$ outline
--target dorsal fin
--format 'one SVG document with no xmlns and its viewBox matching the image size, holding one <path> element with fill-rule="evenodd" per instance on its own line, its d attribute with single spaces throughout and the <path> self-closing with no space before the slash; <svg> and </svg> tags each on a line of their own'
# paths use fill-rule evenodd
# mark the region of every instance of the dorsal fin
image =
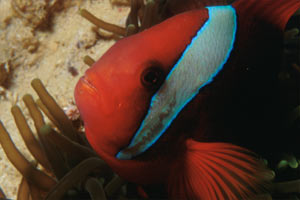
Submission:
<svg viewBox="0 0 300 200">
<path fill-rule="evenodd" d="M 276 60 L 279 54 L 282 42 L 282 36 L 285 26 L 289 19 L 300 7 L 300 0 L 237 0 L 232 5 L 236 10 L 238 23 L 238 28 L 236 44 L 236 49 L 239 55 L 239 64 L 244 64 L 248 61 L 253 61 L 255 56 L 255 60 L 267 60 L 267 62 L 274 61 L 274 63 L 278 63 Z M 262 59 L 268 56 L 275 58 L 273 59 Z M 241 61 L 240 59 L 247 59 Z M 253 64 L 257 66 L 257 63 Z"/>
<path fill-rule="evenodd" d="M 179 13 L 180 13 L 195 9 L 201 9 L 208 6 L 226 5 L 230 4 L 228 2 L 228 0 L 184 0 L 174 0 L 170 1 L 166 1 L 163 3 L 162 4 L 162 8 L 161 12 L 162 16 L 163 19 L 174 16 L 175 15 Z"/>
<path fill-rule="evenodd" d="M 284 29 L 289 19 L 300 7 L 300 0 L 236 0 L 231 6 L 235 8 L 237 15 L 237 35 L 233 52 L 231 58 L 228 63 L 232 68 L 233 71 L 239 71 L 241 72 L 250 70 L 254 72 L 257 71 L 263 76 L 267 74 L 271 77 L 273 76 L 268 73 L 277 73 L 281 57 L 282 42 Z M 237 76 L 231 72 L 230 72 L 233 76 Z M 264 69 L 264 72 L 260 71 Z"/>
<path fill-rule="evenodd" d="M 259 21 L 268 24 L 272 25 L 282 31 L 283 31 L 287 22 L 292 15 L 300 6 L 300 0 L 246 0 L 248 1 L 242 0 L 237 0 L 231 5 L 236 9 L 240 19 L 244 21 L 246 17 L 250 19 L 254 17 L 256 22 Z M 240 26 L 244 26 L 243 24 Z"/>
</svg>

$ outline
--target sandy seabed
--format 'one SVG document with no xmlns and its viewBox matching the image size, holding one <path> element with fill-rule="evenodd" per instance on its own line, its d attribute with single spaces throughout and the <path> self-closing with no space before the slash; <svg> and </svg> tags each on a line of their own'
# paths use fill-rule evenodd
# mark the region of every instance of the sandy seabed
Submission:
<svg viewBox="0 0 300 200">
<path fill-rule="evenodd" d="M 30 84 L 32 79 L 36 78 L 40 78 L 50 93 L 62 107 L 68 107 L 74 102 L 73 91 L 76 83 L 80 77 L 88 67 L 83 61 L 83 56 L 88 55 L 96 60 L 116 41 L 110 40 L 104 40 L 98 37 L 96 33 L 92 30 L 93 25 L 79 15 L 79 10 L 84 8 L 103 20 L 122 26 L 124 26 L 126 18 L 130 8 L 123 6 L 118 6 L 114 5 L 108 0 L 77 0 L 59 1 L 64 2 L 63 6 L 58 0 L 47 1 L 49 0 L 29 0 L 25 1 L 21 0 L 0 0 L 0 120 L 2 121 L 14 142 L 19 149 L 29 161 L 33 159 L 24 144 L 17 129 L 10 111 L 11 106 L 16 104 L 20 106 L 29 122 L 32 127 L 28 112 L 22 100 L 23 94 L 31 93 L 36 100 L 37 96 Z M 2 149 L 0 147 L 0 186 L 8 198 L 15 199 L 18 187 L 21 180 L 21 175 L 7 159 Z"/>
</svg>

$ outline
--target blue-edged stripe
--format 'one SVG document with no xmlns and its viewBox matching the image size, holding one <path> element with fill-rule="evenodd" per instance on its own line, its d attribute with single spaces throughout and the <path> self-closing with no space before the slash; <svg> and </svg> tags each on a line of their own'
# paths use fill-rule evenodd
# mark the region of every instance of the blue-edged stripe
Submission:
<svg viewBox="0 0 300 200">
<path fill-rule="evenodd" d="M 139 129 L 135 134 L 129 146 L 119 152 L 116 157 L 120 159 L 130 159 L 135 156 L 140 154 L 145 151 L 155 143 L 158 139 L 166 130 L 184 107 L 198 94 L 201 88 L 213 81 L 213 78 L 220 72 L 227 61 L 233 48 L 237 26 L 236 13 L 233 7 L 229 6 L 218 6 L 214 7 L 207 7 L 209 14 L 209 19 L 200 29 L 187 47 L 178 61 L 168 75 L 163 86 L 162 85 L 163 90 L 158 90 L 156 94 L 152 97 L 149 110 Z M 212 45 L 208 47 L 195 47 L 196 40 L 202 41 L 200 37 L 207 31 L 206 36 L 209 40 L 210 35 L 208 31 L 213 31 L 211 34 L 213 36 L 216 30 L 223 34 L 222 30 L 218 30 L 218 27 L 211 30 L 208 28 L 213 28 L 216 24 L 211 21 L 217 13 L 227 12 L 230 11 L 232 15 L 232 30 L 227 30 L 225 25 L 224 38 L 229 37 L 230 41 L 229 47 L 224 50 L 224 58 L 221 63 L 216 65 L 217 67 L 211 69 L 212 73 L 209 72 L 211 63 L 216 61 L 211 59 L 206 63 L 202 63 L 206 68 L 199 66 L 194 67 L 193 63 L 196 65 L 198 64 L 196 56 L 202 57 L 204 58 L 199 60 L 205 62 L 206 55 L 193 54 L 193 52 L 198 50 L 198 48 L 202 51 L 206 48 L 207 49 L 212 48 L 210 51 L 214 50 L 213 48 L 222 48 L 213 38 L 210 38 Z M 185 88 L 176 85 L 177 84 L 187 84 L 189 77 L 186 78 L 187 81 L 180 79 L 192 71 L 189 70 L 192 70 L 204 73 L 204 78 L 209 78 L 202 83 L 201 80 L 196 79 L 188 85 L 184 85 Z M 158 119 L 162 116 L 172 113 L 171 114 L 168 120 L 160 125 Z M 175 110 L 171 110 L 177 106 L 172 106 L 178 99 L 185 98 L 184 96 L 187 95 L 186 99 L 179 104 Z M 177 92 L 179 91 L 183 93 L 186 91 L 185 87 L 194 92 L 178 96 Z M 149 130 L 154 127 L 163 126 L 158 133 Z M 140 145 L 143 141 L 148 139 L 151 136 L 149 141 Z M 195 76 L 192 72 L 193 78 L 197 76 L 201 79 L 201 74 Z M 233 35 L 225 35 L 226 31 L 228 31 Z M 135 148 L 139 150 L 133 152 L 131 150 Z M 195 82 L 200 84 L 193 86 L 194 82 Z M 163 102 L 167 104 L 167 106 L 162 106 Z M 205 77 L 205 72 L 208 73 L 208 77 Z M 191 66 L 190 61 L 195 61 L 196 63 L 191 62 L 193 66 Z M 213 56 L 212 53 L 206 57 Z M 138 144 L 141 148 L 136 148 Z M 177 78 L 174 83 L 174 77 Z M 216 19 L 221 21 L 224 19 Z M 216 52 L 216 56 L 218 56 L 218 52 Z M 151 135 L 146 135 L 148 133 Z"/>
</svg>

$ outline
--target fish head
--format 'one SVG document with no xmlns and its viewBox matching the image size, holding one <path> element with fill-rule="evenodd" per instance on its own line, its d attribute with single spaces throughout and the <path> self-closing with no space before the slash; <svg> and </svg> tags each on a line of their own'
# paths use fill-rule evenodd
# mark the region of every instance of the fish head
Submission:
<svg viewBox="0 0 300 200">
<path fill-rule="evenodd" d="M 79 81 L 75 90 L 75 99 L 85 126 L 87 139 L 97 152 L 105 152 L 112 156 L 128 145 L 145 117 L 150 106 L 151 98 L 164 82 L 166 76 L 171 70 L 186 48 L 203 24 L 207 21 L 208 15 L 207 8 L 200 11 L 192 11 L 187 14 L 181 14 L 138 34 L 120 40 L 113 45 L 92 67 L 88 69 L 83 77 Z"/>
<path fill-rule="evenodd" d="M 148 109 L 150 100 L 152 95 L 160 86 L 164 80 L 166 74 L 169 69 L 166 64 L 154 59 L 149 58 L 148 49 L 140 50 L 146 47 L 143 45 L 134 48 L 130 47 L 130 43 L 136 38 L 129 38 L 126 40 L 120 41 L 107 52 L 99 61 L 94 64 L 92 68 L 88 69 L 85 74 L 78 83 L 75 90 L 75 95 L 76 101 L 88 132 L 87 137 L 92 144 L 95 143 L 99 146 L 114 155 L 119 148 L 126 145 L 140 124 Z M 141 59 L 130 59 L 131 57 L 139 58 Z"/>
<path fill-rule="evenodd" d="M 162 175 L 166 175 L 171 164 L 166 161 L 160 163 L 154 167 L 150 163 L 147 167 L 139 162 L 135 162 L 135 158 L 147 150 L 161 135 L 172 124 L 178 119 L 177 115 L 185 109 L 187 104 L 198 106 L 203 103 L 198 94 L 202 87 L 212 82 L 214 77 L 220 72 L 226 63 L 228 69 L 234 65 L 238 70 L 232 69 L 236 74 L 228 76 L 233 84 L 227 84 L 228 80 L 221 82 L 231 86 L 222 92 L 230 100 L 224 101 L 220 98 L 217 103 L 221 102 L 221 108 L 228 107 L 224 102 L 228 102 L 245 115 L 236 115 L 236 121 L 225 115 L 232 124 L 244 127 L 237 122 L 247 121 L 242 117 L 248 114 L 244 109 L 251 110 L 246 106 L 253 104 L 251 100 L 267 97 L 261 83 L 268 82 L 264 79 L 257 79 L 257 73 L 248 66 L 265 66 L 259 63 L 263 59 L 253 59 L 264 57 L 270 46 L 265 43 L 266 38 L 263 33 L 269 33 L 265 23 L 258 23 L 258 16 L 266 22 L 271 22 L 281 33 L 285 24 L 288 17 L 297 8 L 299 3 L 287 10 L 286 15 L 280 14 L 280 20 L 273 20 L 280 12 L 273 12 L 273 9 L 265 9 L 270 0 L 262 1 L 261 6 L 252 6 L 256 0 L 246 1 L 240 0 L 231 7 L 213 7 L 179 14 L 147 30 L 119 41 L 113 46 L 88 70 L 78 83 L 75 90 L 75 99 L 85 125 L 87 139 L 98 154 L 120 175 L 133 182 L 142 176 L 149 180 Z M 200 113 L 189 105 L 190 110 L 185 114 Z M 207 111 L 203 110 L 202 119 L 206 117 Z M 251 13 L 254 17 L 249 17 L 249 8 L 253 9 Z M 152 137 L 150 142 L 145 141 L 148 137 Z M 206 120 L 211 123 L 213 117 Z M 169 157 L 175 157 L 172 151 Z M 256 88 L 250 91 L 246 91 L 249 88 Z M 283 2 L 279 1 L 275 5 L 279 5 Z M 278 49 L 273 47 L 272 53 Z M 257 108 L 251 112 L 256 114 Z M 202 123 L 202 128 L 208 124 Z M 261 40 L 256 39 L 261 35 Z M 227 62 L 230 55 L 231 61 Z M 254 82 L 256 87 L 250 84 Z M 250 104 L 242 104 L 247 101 Z M 191 115 L 189 119 L 195 119 Z M 252 31 L 257 29 L 262 31 Z M 265 75 L 267 70 L 263 70 Z M 255 90 L 259 89 L 260 93 Z"/>
</svg>

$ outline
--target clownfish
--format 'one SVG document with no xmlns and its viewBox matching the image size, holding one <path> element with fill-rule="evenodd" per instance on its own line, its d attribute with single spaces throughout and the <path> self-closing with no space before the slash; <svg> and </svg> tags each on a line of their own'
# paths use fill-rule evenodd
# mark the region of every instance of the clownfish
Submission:
<svg viewBox="0 0 300 200">
<path fill-rule="evenodd" d="M 264 108 L 268 106 L 273 93 L 272 87 L 276 76 L 276 66 L 279 62 L 282 36 L 283 31 L 288 20 L 295 11 L 300 8 L 300 0 L 237 0 L 232 5 L 210 6 L 181 13 L 137 34 L 119 40 L 81 77 L 75 88 L 75 100 L 84 123 L 87 138 L 92 147 L 99 155 L 120 176 L 129 181 L 141 184 L 162 183 L 167 185 L 170 198 L 178 199 L 245 199 L 261 191 L 270 179 L 270 172 L 256 155 L 246 148 L 220 139 L 225 135 L 250 135 L 263 125 Z"/>
</svg>

